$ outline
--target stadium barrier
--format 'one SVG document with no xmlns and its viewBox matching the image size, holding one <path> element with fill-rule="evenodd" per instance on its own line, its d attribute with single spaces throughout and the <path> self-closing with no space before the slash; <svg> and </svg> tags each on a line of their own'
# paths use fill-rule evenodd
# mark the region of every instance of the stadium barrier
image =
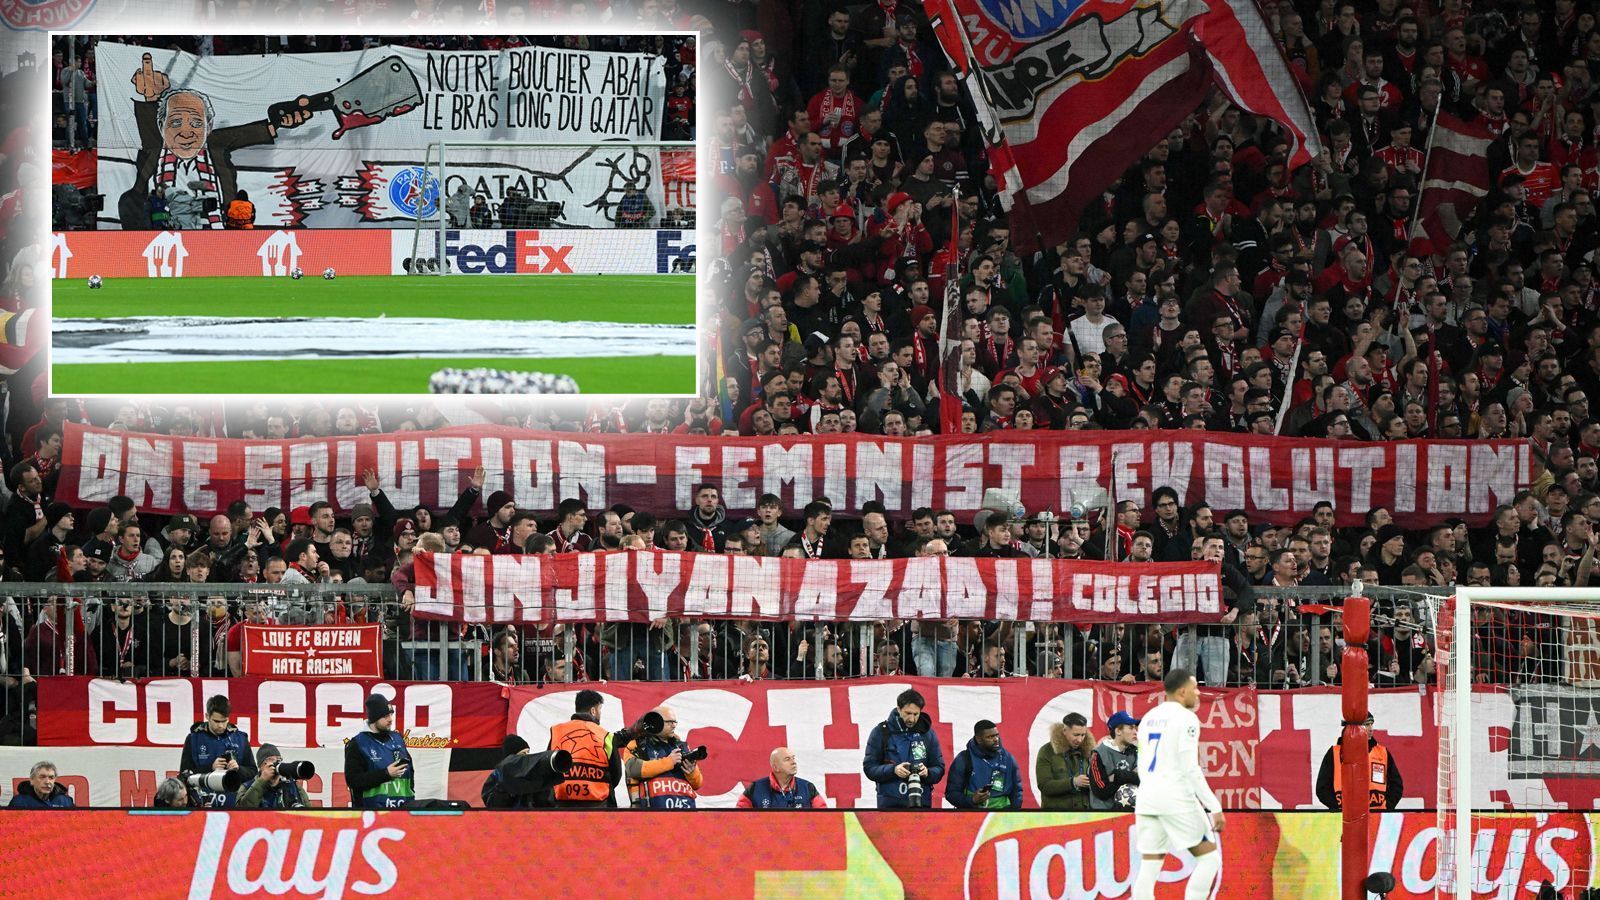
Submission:
<svg viewBox="0 0 1600 900">
<path fill-rule="evenodd" d="M 420 243 L 410 229 L 254 229 L 248 230 L 142 231 L 64 231 L 52 233 L 50 264 L 53 278 L 172 278 L 218 276 L 286 276 L 297 267 L 312 276 L 331 266 L 342 276 L 408 275 L 414 257 L 435 258 L 436 238 L 431 232 Z M 446 232 L 445 254 L 458 274 L 665 274 L 693 270 L 695 232 L 691 229 L 549 229 L 509 228 L 491 230 L 451 229 Z"/>
<path fill-rule="evenodd" d="M 686 568 L 657 564 L 671 572 L 670 600 L 637 600 L 638 621 L 594 621 L 560 624 L 562 618 L 580 618 L 576 609 L 560 605 L 564 589 L 541 588 L 537 571 L 529 583 L 503 584 L 494 604 L 474 601 L 465 608 L 480 611 L 518 610 L 519 616 L 452 621 L 444 612 L 458 608 L 469 578 L 427 582 L 438 599 L 432 611 L 420 578 L 414 603 L 402 600 L 389 584 L 252 584 L 172 582 L 8 583 L 0 593 L 0 611 L 20 627 L 46 608 L 58 623 L 81 618 L 82 627 L 63 630 L 57 647 L 24 652 L 24 661 L 36 675 L 215 678 L 243 675 L 317 679 L 332 677 L 432 681 L 562 682 L 591 679 L 673 681 L 732 679 L 748 674 L 785 680 L 854 678 L 915 669 L 918 652 L 930 653 L 941 674 L 966 672 L 987 643 L 1001 647 L 1000 677 L 1108 677 L 1112 668 L 1137 673 L 1151 647 L 1138 645 L 1156 631 L 1167 639 L 1213 617 L 1186 611 L 1181 605 L 1128 609 L 1056 602 L 1048 605 L 1061 621 L 1027 621 L 993 595 L 961 616 L 954 601 L 922 616 L 952 623 L 933 634 L 915 634 L 904 619 L 865 618 L 861 603 L 836 600 L 830 615 L 818 616 L 814 597 L 807 616 L 788 609 L 774 622 L 778 602 L 753 604 L 763 618 L 711 613 L 685 599 L 700 588 Z M 1327 614 L 1349 591 L 1337 587 L 1258 588 L 1266 619 L 1249 655 L 1264 660 L 1302 660 L 1280 677 L 1239 676 L 1232 683 L 1281 688 L 1330 683 L 1317 674 L 1337 658 Z M 1365 586 L 1365 595 L 1407 608 L 1420 636 L 1432 613 L 1429 599 L 1417 592 Z M 229 647 L 229 629 L 246 621 L 257 603 L 261 625 L 300 626 L 304 630 L 286 639 L 268 637 L 269 628 L 242 631 Z M 513 635 L 517 653 L 495 678 L 493 639 L 503 632 Z M 783 585 L 757 584 L 777 598 L 816 580 L 791 572 Z M 118 640 L 102 630 L 120 614 L 131 617 L 130 634 Z M 339 667 L 305 668 L 313 657 L 344 661 Z M 438 557 L 456 565 L 508 557 Z M 1383 672 L 1379 685 L 1407 683 L 1400 675 Z M 667 593 L 655 572 L 651 597 Z M 1393 624 L 1394 612 L 1386 612 L 1379 623 Z"/>
<path fill-rule="evenodd" d="M 600 847 L 625 848 L 606 858 L 606 893 L 658 893 L 661 884 L 704 884 L 709 873 L 727 896 L 967 897 L 1000 900 L 1038 895 L 1103 900 L 1128 896 L 1136 870 L 1133 816 L 1125 814 L 950 814 L 809 812 L 800 824 L 779 813 L 702 815 L 667 812 L 473 813 L 467 814 L 218 812 L 134 813 L 108 810 L 76 813 L 0 812 L 11 852 L 0 854 L 0 882 L 9 896 L 114 895 L 209 897 L 437 893 L 442 873 L 476 873 L 483 887 L 510 878 L 529 878 L 545 894 L 593 892 Z M 1335 900 L 1339 895 L 1337 815 L 1329 813 L 1230 814 L 1223 841 L 1222 896 L 1278 900 Z M 1573 874 L 1593 871 L 1595 814 L 1559 813 L 1544 816 L 1508 815 L 1485 821 L 1478 860 L 1479 896 L 1497 896 L 1549 878 L 1558 889 L 1572 888 Z M 1434 897 L 1436 821 L 1432 813 L 1388 813 L 1372 829 L 1372 871 L 1392 871 L 1398 884 L 1390 900 L 1420 900 Z M 1162 900 L 1180 898 L 1193 861 L 1180 855 L 1168 860 L 1155 895 Z M 49 846 L 92 854 L 95 865 L 39 864 L 34 848 Z"/>
</svg>

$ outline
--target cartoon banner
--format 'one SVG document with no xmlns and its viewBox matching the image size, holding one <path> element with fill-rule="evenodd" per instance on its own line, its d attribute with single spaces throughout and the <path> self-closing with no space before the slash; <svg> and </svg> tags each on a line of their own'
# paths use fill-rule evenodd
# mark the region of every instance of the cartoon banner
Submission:
<svg viewBox="0 0 1600 900">
<path fill-rule="evenodd" d="M 219 693 L 231 699 L 234 723 L 249 735 L 256 746 L 266 741 L 282 748 L 341 748 L 346 740 L 366 726 L 364 699 L 373 691 L 389 697 L 396 710 L 395 729 L 405 734 L 410 748 L 500 748 L 505 735 L 506 705 L 501 685 L 486 683 L 305 682 L 254 678 L 212 679 L 165 678 L 122 681 L 84 677 L 52 677 L 38 680 L 38 743 L 43 746 L 181 747 L 193 725 L 203 719 L 206 699 Z"/>
<path fill-rule="evenodd" d="M 72 890 L 88 895 L 217 897 L 340 896 L 437 893 L 440 872 L 456 872 L 457 884 L 488 886 L 518 872 L 538 871 L 541 892 L 592 893 L 596 876 L 592 865 L 549 866 L 549 859 L 593 860 L 597 847 L 607 847 L 606 890 L 620 895 L 659 892 L 661 884 L 691 884 L 725 896 L 808 895 L 1006 900 L 1044 896 L 1112 900 L 1128 897 L 1137 871 L 1136 826 L 1132 815 L 1067 813 L 1020 816 L 943 813 L 803 812 L 700 816 L 679 812 L 590 812 L 445 816 L 403 812 L 200 812 L 155 816 L 108 810 L 72 814 L 2 811 L 0 827 L 20 847 L 53 847 L 93 856 L 97 863 L 72 873 Z M 1340 895 L 1338 815 L 1231 814 L 1221 846 L 1220 897 L 1265 900 L 1336 900 Z M 1482 820 L 1473 869 L 1474 897 L 1520 896 L 1547 879 L 1563 896 L 1589 884 L 1594 872 L 1596 816 L 1580 812 L 1549 815 L 1504 815 Z M 1438 885 L 1436 817 L 1430 813 L 1388 813 L 1376 821 L 1371 871 L 1392 871 L 1398 885 L 1390 900 L 1433 900 Z M 53 896 L 61 891 L 61 869 L 16 852 L 0 857 L 0 880 L 14 896 Z M 1166 861 L 1155 890 L 1158 900 L 1183 898 L 1194 860 L 1181 852 Z M 683 828 L 694 829 L 694 853 L 683 852 Z M 461 868 L 463 847 L 471 847 L 471 867 Z"/>
<path fill-rule="evenodd" d="M 479 464 L 488 471 L 483 491 L 508 490 L 518 506 L 548 516 L 562 498 L 583 498 L 592 510 L 623 503 L 661 515 L 690 508 L 698 485 L 715 485 L 730 516 L 752 515 L 759 496 L 769 492 L 781 497 L 791 517 L 812 500 L 827 497 L 836 516 L 855 517 L 867 501 L 879 501 L 892 519 L 907 519 L 916 508 L 946 509 L 967 517 L 980 508 L 989 487 L 1016 493 L 1029 511 L 1099 507 L 1108 493 L 1151 510 L 1150 491 L 1170 485 L 1185 506 L 1205 501 L 1217 511 L 1244 509 L 1254 522 L 1297 523 L 1325 501 L 1333 504 L 1339 526 L 1361 525 L 1368 510 L 1386 506 L 1399 524 L 1420 529 L 1452 515 L 1480 525 L 1531 480 L 1531 453 L 1526 441 L 1409 441 L 1368 443 L 1191 432 L 1031 432 L 902 439 L 863 435 L 773 438 L 588 434 L 572 436 L 493 426 L 456 427 L 432 432 L 284 441 L 183 438 L 86 428 L 68 424 L 57 499 L 82 508 L 99 505 L 122 493 L 151 513 L 215 514 L 236 500 L 286 509 L 326 499 L 342 513 L 368 498 L 358 474 L 371 466 L 397 509 L 422 504 L 448 509 Z"/>
<path fill-rule="evenodd" d="M 656 149 L 601 142 L 657 142 L 665 94 L 664 60 L 654 55 L 527 47 L 492 51 L 431 51 L 390 45 L 349 52 L 197 57 L 183 52 L 103 42 L 97 49 L 97 69 L 106 83 L 100 89 L 98 190 L 108 198 L 101 226 L 152 229 L 150 194 L 160 186 L 172 214 L 191 218 L 184 228 L 217 228 L 238 190 L 245 190 L 256 209 L 256 227 L 393 226 L 432 215 L 460 188 L 486 198 L 496 222 L 511 218 L 502 205 L 515 188 L 534 208 L 509 226 L 607 227 L 620 221 L 617 211 L 630 184 L 657 214 L 667 207 L 662 161 Z M 438 154 L 424 151 L 438 141 L 589 145 L 527 148 L 453 148 L 444 186 L 426 163 L 438 166 Z"/>
<path fill-rule="evenodd" d="M 156 791 L 164 779 L 178 775 L 181 748 L 119 747 L 55 747 L 44 754 L 37 748 L 0 747 L 0 771 L 7 776 L 0 780 L 0 806 L 9 803 L 19 785 L 27 782 L 32 765 L 44 756 L 57 767 L 58 780 L 68 787 L 77 805 L 103 808 L 152 806 Z M 350 808 L 351 798 L 344 774 L 344 750 L 342 746 L 319 748 L 280 748 L 285 761 L 309 761 L 315 766 L 315 777 L 299 782 L 310 808 Z M 451 752 L 449 748 L 410 748 L 414 763 L 418 796 L 445 797 L 448 789 Z"/>
<path fill-rule="evenodd" d="M 286 626 L 258 625 L 246 623 L 242 635 L 242 664 L 245 675 L 295 679 L 382 678 L 381 639 L 382 625 Z"/>
<path fill-rule="evenodd" d="M 443 554 L 416 552 L 415 617 L 489 624 L 600 621 L 650 622 L 665 618 L 704 617 L 775 620 L 876 621 L 887 619 L 965 619 L 1088 622 L 1108 620 L 1162 622 L 1215 621 L 1225 610 L 1217 567 L 1202 563 L 1131 564 L 1074 560 L 951 558 L 832 560 L 740 556 L 664 551 L 619 551 L 551 556 Z"/>
</svg>

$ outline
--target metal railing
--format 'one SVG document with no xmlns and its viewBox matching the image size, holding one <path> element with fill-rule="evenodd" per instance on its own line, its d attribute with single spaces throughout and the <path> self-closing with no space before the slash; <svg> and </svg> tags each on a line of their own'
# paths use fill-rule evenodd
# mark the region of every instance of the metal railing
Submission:
<svg viewBox="0 0 1600 900">
<path fill-rule="evenodd" d="M 822 679 L 910 673 L 937 677 L 1053 677 L 1118 680 L 1155 680 L 1173 663 L 1199 669 L 1205 683 L 1276 688 L 1336 683 L 1337 648 L 1342 644 L 1333 609 L 1351 590 L 1341 587 L 1258 588 L 1256 611 L 1226 623 L 1194 625 L 953 621 L 899 621 L 832 623 L 714 620 L 487 627 L 417 619 L 388 584 L 272 585 L 164 583 L 0 584 L 0 616 L 25 636 L 21 662 L 35 678 L 57 675 L 225 677 L 240 674 L 237 655 L 227 649 L 228 630 L 247 619 L 279 624 L 374 623 L 382 625 L 384 677 L 398 680 L 480 680 L 558 682 L 583 680 Z M 1366 586 L 1362 592 L 1377 602 L 1375 624 L 1431 648 L 1432 602 L 1423 591 Z M 1372 680 L 1379 685 L 1414 683 L 1411 648 L 1374 658 Z"/>
</svg>

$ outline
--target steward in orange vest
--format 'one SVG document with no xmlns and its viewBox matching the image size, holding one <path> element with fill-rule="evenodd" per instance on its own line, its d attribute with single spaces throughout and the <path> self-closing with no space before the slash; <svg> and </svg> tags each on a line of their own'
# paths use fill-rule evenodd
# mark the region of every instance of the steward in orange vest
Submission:
<svg viewBox="0 0 1600 900">
<path fill-rule="evenodd" d="M 255 216 L 255 206 L 249 201 L 247 191 L 239 190 L 236 194 L 235 199 L 227 206 L 225 227 L 232 229 L 253 229 L 253 223 Z"/>
<path fill-rule="evenodd" d="M 1403 779 L 1389 751 L 1378 743 L 1372 735 L 1373 719 L 1370 715 L 1362 725 L 1368 740 L 1367 793 L 1369 809 L 1373 811 L 1393 810 L 1403 795 Z M 1317 781 L 1316 794 L 1319 801 L 1330 810 L 1341 810 L 1344 793 L 1341 746 L 1337 743 L 1324 754 Z"/>
<path fill-rule="evenodd" d="M 552 727 L 549 750 L 565 750 L 572 755 L 572 766 L 566 773 L 565 780 L 553 789 L 556 806 L 566 808 L 585 808 L 618 807 L 615 791 L 622 778 L 622 758 L 614 737 L 598 724 L 603 697 L 593 690 L 582 690 L 577 695 L 574 714 L 570 720 Z"/>
</svg>

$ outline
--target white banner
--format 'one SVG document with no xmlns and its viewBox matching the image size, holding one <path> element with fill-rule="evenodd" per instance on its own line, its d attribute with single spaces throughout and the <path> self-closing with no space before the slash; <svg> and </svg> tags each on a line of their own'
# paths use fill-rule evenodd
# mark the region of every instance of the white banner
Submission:
<svg viewBox="0 0 1600 900">
<path fill-rule="evenodd" d="M 669 274 L 680 271 L 691 271 L 696 249 L 694 232 L 679 230 L 643 230 L 447 229 L 445 233 L 445 253 L 455 274 Z M 406 261 L 414 257 L 427 259 L 435 256 L 439 238 L 437 229 L 425 229 L 420 236 L 407 229 L 392 231 L 392 274 L 407 274 Z"/>
<path fill-rule="evenodd" d="M 436 214 L 438 205 L 462 184 L 486 198 L 499 222 L 501 205 L 513 187 L 544 208 L 546 222 L 567 227 L 606 227 L 614 223 L 627 185 L 635 186 L 657 214 L 668 207 L 657 150 L 630 146 L 451 150 L 443 192 L 435 172 L 424 168 L 427 146 L 437 141 L 561 143 L 656 142 L 665 88 L 660 56 L 523 48 L 500 51 L 442 52 L 390 46 L 340 53 L 207 57 L 102 41 L 96 55 L 100 76 L 98 190 L 109 198 L 99 221 L 109 226 L 149 228 L 149 190 L 159 183 L 225 210 L 237 190 L 245 190 L 256 209 L 256 227 L 340 227 L 393 224 Z M 221 215 L 198 208 L 187 227 L 219 227 Z M 180 90 L 163 109 L 158 99 L 168 87 Z"/>
<path fill-rule="evenodd" d="M 56 766 L 58 783 L 64 785 L 78 807 L 150 807 L 162 781 L 177 774 L 182 748 L 106 747 L 0 747 L 0 771 L 7 774 L 0 782 L 0 807 L 10 803 L 18 785 L 27 782 L 33 764 L 46 760 Z M 309 760 L 318 772 L 314 778 L 301 783 L 311 807 L 350 808 L 350 795 L 344 779 L 344 753 L 342 746 L 312 749 L 281 748 L 286 761 Z M 448 790 L 450 749 L 414 749 L 409 750 L 415 763 L 416 796 L 443 798 Z"/>
</svg>

